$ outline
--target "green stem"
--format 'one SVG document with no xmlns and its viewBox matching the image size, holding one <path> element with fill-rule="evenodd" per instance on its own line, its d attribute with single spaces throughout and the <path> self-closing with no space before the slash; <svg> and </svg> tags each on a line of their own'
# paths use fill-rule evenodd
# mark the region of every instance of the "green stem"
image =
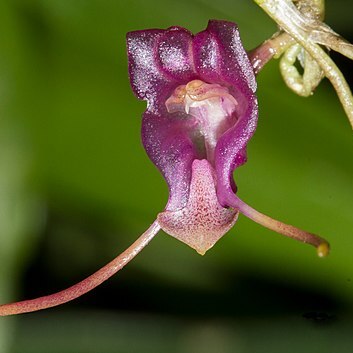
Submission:
<svg viewBox="0 0 353 353">
<path fill-rule="evenodd" d="M 314 20 L 302 14 L 293 3 L 291 0 L 254 0 L 270 17 L 276 21 L 278 25 L 298 42 L 317 62 L 323 71 L 326 77 L 330 80 L 336 91 L 353 129 L 353 98 L 349 87 L 343 75 L 336 65 L 326 53 L 314 40 L 315 38 L 320 39 L 323 44 L 342 53 L 346 53 L 349 58 L 353 58 L 353 47 L 342 40 L 338 45 L 337 35 L 333 32 L 328 31 L 329 27 L 316 20 Z"/>
</svg>

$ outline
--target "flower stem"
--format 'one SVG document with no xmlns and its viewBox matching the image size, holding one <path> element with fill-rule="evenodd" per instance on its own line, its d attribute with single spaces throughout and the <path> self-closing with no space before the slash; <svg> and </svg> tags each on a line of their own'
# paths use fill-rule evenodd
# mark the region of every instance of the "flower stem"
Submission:
<svg viewBox="0 0 353 353">
<path fill-rule="evenodd" d="M 279 26 L 299 43 L 316 61 L 323 71 L 326 77 L 330 80 L 336 91 L 352 127 L 353 127 L 353 98 L 349 87 L 343 75 L 336 65 L 322 48 L 318 44 L 322 44 L 350 58 L 353 58 L 353 46 L 342 38 L 325 24 L 306 15 L 300 12 L 291 0 L 254 0 Z"/>
<path fill-rule="evenodd" d="M 56 306 L 73 300 L 90 291 L 108 279 L 125 266 L 129 262 L 150 242 L 160 229 L 160 227 L 157 221 L 155 221 L 131 246 L 106 265 L 90 276 L 78 283 L 66 289 L 50 295 L 39 297 L 39 298 L 6 304 L 0 306 L 0 316 L 4 316 L 24 313 L 36 311 Z"/>
<path fill-rule="evenodd" d="M 304 243 L 307 243 L 315 247 L 316 247 L 318 256 L 323 258 L 329 254 L 329 246 L 328 242 L 324 239 L 316 235 L 302 230 L 291 225 L 286 224 L 261 213 L 250 206 L 244 202 L 235 195 L 233 195 L 232 199 L 228 201 L 229 206 L 234 208 L 238 210 L 247 217 L 259 224 L 265 227 L 283 235 Z"/>
<path fill-rule="evenodd" d="M 277 32 L 273 37 L 267 40 L 257 47 L 249 51 L 248 54 L 249 59 L 254 69 L 255 74 L 258 74 L 265 65 L 273 58 L 277 58 L 290 46 L 296 42 L 288 33 L 284 32 Z"/>
</svg>

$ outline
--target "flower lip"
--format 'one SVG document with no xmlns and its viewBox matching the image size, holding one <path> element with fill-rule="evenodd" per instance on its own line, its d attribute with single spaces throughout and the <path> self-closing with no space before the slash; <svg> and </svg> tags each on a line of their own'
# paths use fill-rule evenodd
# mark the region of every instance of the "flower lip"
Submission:
<svg viewBox="0 0 353 353">
<path fill-rule="evenodd" d="M 238 216 L 238 212 L 230 209 L 223 208 L 219 203 L 216 194 L 216 180 L 214 171 L 208 160 L 199 160 L 195 159 L 192 165 L 192 178 L 190 188 L 190 195 L 187 204 L 183 209 L 176 211 L 165 211 L 159 214 L 157 218 L 159 224 L 164 231 L 193 248 L 200 254 L 203 255 L 235 224 Z"/>
</svg>

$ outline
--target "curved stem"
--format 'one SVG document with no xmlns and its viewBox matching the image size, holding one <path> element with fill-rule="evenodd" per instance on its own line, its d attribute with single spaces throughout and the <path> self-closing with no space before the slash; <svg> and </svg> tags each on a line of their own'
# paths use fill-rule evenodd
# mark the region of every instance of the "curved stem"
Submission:
<svg viewBox="0 0 353 353">
<path fill-rule="evenodd" d="M 328 242 L 324 239 L 316 235 L 302 230 L 291 225 L 286 224 L 261 213 L 250 206 L 233 194 L 232 199 L 228 201 L 229 206 L 238 210 L 242 213 L 247 217 L 259 224 L 265 227 L 283 235 L 304 243 L 307 243 L 315 247 L 316 247 L 318 256 L 321 257 L 327 256 L 329 252 L 329 246 Z"/>
<path fill-rule="evenodd" d="M 160 227 L 157 221 L 155 221 L 131 246 L 106 265 L 90 276 L 78 283 L 66 289 L 50 295 L 40 297 L 35 299 L 5 304 L 0 306 L 0 316 L 4 316 L 24 313 L 36 311 L 56 306 L 73 300 L 90 291 L 108 279 L 125 266 L 129 262 L 150 242 L 160 229 Z"/>
<path fill-rule="evenodd" d="M 329 27 L 323 25 L 320 21 L 312 21 L 301 13 L 291 0 L 254 0 L 270 17 L 274 19 L 281 28 L 292 36 L 318 63 L 326 76 L 331 82 L 335 89 L 353 129 L 353 98 L 349 87 L 342 73 L 321 47 L 315 43 L 314 39 L 320 39 L 318 32 L 323 32 L 322 28 L 326 28 L 324 32 L 326 36 L 330 36 L 331 41 L 325 40 L 325 45 L 335 50 L 340 48 L 339 52 L 350 57 L 352 56 L 351 52 L 352 48 L 348 47 L 345 43 L 337 44 L 337 36 L 330 34 L 327 29 Z M 320 40 L 324 39 L 322 35 Z M 330 42 L 335 43 L 333 46 Z"/>
</svg>

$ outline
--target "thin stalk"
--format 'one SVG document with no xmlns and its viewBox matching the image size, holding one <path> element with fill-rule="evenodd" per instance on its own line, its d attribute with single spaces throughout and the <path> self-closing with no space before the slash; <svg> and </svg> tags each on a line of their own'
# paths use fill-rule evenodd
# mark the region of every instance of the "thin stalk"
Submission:
<svg viewBox="0 0 353 353">
<path fill-rule="evenodd" d="M 310 35 L 310 39 L 316 43 L 328 47 L 333 50 L 345 56 L 351 60 L 353 60 L 353 45 L 343 38 L 338 34 L 333 31 L 325 25 L 324 27 L 323 25 L 319 28 L 323 30 L 313 30 Z"/>
<path fill-rule="evenodd" d="M 255 74 L 258 74 L 265 65 L 273 58 L 277 58 L 293 44 L 296 42 L 288 33 L 284 32 L 277 33 L 271 38 L 267 40 L 257 47 L 248 52 L 248 56 L 252 65 L 254 69 Z"/>
<path fill-rule="evenodd" d="M 229 200 L 228 198 L 228 205 L 233 208 L 239 211 L 247 217 L 259 224 L 278 233 L 296 240 L 305 243 L 309 244 L 313 246 L 317 249 L 317 253 L 319 257 L 326 257 L 329 253 L 329 243 L 324 239 L 314 234 L 305 231 L 291 225 L 289 225 L 274 219 L 256 210 L 247 204 L 243 201 L 237 196 L 233 194 L 232 198 Z"/>
<path fill-rule="evenodd" d="M 120 270 L 128 263 L 150 242 L 160 229 L 160 227 L 157 221 L 155 221 L 131 246 L 106 265 L 90 276 L 78 283 L 66 289 L 50 295 L 40 297 L 35 299 L 22 301 L 6 304 L 0 306 L 0 316 L 4 316 L 31 312 L 40 310 L 60 305 L 75 299 L 90 291 L 108 279 Z"/>
<path fill-rule="evenodd" d="M 282 29 L 288 33 L 318 62 L 326 77 L 330 80 L 336 91 L 353 129 L 353 98 L 349 87 L 343 75 L 336 65 L 319 45 L 315 43 L 314 38 L 320 39 L 327 46 L 351 58 L 353 49 L 351 45 L 347 46 L 346 41 L 339 45 L 337 43 L 337 35 L 332 31 L 331 35 L 326 29 L 323 35 L 319 35 L 318 32 L 323 32 L 322 28 L 329 28 L 319 21 L 313 21 L 309 18 L 303 15 L 296 7 L 291 0 L 254 0 Z M 333 40 L 322 39 L 328 36 Z"/>
</svg>

